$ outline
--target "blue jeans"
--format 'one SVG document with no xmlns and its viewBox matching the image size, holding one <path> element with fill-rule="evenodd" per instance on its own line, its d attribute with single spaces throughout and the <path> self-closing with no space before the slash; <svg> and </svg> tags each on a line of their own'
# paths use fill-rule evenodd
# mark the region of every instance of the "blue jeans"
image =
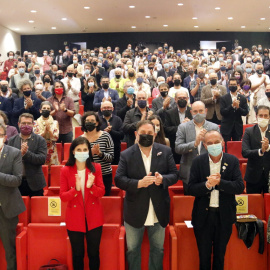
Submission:
<svg viewBox="0 0 270 270">
<path fill-rule="evenodd" d="M 149 262 L 149 270 L 163 270 L 163 257 L 164 249 L 165 229 L 159 223 L 155 223 L 154 226 L 144 226 L 140 228 L 135 228 L 125 222 L 124 223 L 126 232 L 127 246 L 128 250 L 127 253 L 127 258 L 129 266 L 129 270 L 141 270 L 141 246 L 143 238 L 145 227 L 147 228 L 150 247 Z"/>
</svg>

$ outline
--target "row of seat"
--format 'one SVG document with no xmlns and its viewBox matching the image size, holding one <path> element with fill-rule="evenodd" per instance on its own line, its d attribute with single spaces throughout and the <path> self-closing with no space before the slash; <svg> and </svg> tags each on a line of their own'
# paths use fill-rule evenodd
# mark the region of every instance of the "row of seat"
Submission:
<svg viewBox="0 0 270 270">
<path fill-rule="evenodd" d="M 61 216 L 57 217 L 48 216 L 48 197 L 32 197 L 31 199 L 23 198 L 28 201 L 31 213 L 31 219 L 29 224 L 23 229 L 22 222 L 18 226 L 16 242 L 17 252 L 18 270 L 36 270 L 42 265 L 47 263 L 50 259 L 55 258 L 68 265 L 68 269 L 72 269 L 71 249 L 65 225 L 60 223 L 65 221 L 65 211 L 66 203 L 61 203 Z M 187 270 L 199 268 L 199 260 L 195 237 L 192 228 L 188 228 L 183 221 L 190 220 L 194 197 L 188 196 L 173 196 L 173 222 L 171 226 L 167 226 L 165 233 L 164 252 L 163 269 L 168 270 Z M 101 252 L 101 270 L 105 269 L 122 270 L 127 269 L 125 255 L 126 250 L 125 241 L 125 230 L 122 225 L 123 201 L 122 197 L 102 197 L 101 201 L 104 211 L 105 223 L 102 236 L 100 252 Z M 225 269 L 235 270 L 242 269 L 252 270 L 256 269 L 265 270 L 269 269 L 270 265 L 270 246 L 265 243 L 265 251 L 262 255 L 258 253 L 259 241 L 257 235 L 251 248 L 247 249 L 242 240 L 238 239 L 236 227 L 233 225 L 233 232 L 227 250 L 225 261 Z M 264 198 L 258 194 L 248 195 L 249 201 L 248 206 L 249 214 L 254 214 L 264 221 L 266 234 L 266 220 L 270 213 L 270 194 L 265 194 Z M 148 270 L 149 244 L 147 234 L 145 232 L 142 248 L 142 270 Z M 0 270 L 5 269 L 3 255 L 3 248 L 0 242 Z M 85 262 L 87 262 L 87 256 L 85 256 Z M 86 264 L 84 269 L 88 269 Z M 268 253 L 268 263 L 267 260 L 267 251 Z"/>
</svg>

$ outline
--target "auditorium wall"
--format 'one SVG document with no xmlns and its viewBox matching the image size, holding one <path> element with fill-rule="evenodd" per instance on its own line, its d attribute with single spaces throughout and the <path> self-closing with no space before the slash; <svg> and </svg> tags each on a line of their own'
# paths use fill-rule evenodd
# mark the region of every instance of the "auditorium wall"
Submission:
<svg viewBox="0 0 270 270">
<path fill-rule="evenodd" d="M 119 46 L 121 51 L 126 48 L 127 44 L 130 43 L 134 46 L 139 43 L 146 44 L 160 44 L 166 42 L 174 46 L 175 49 L 182 48 L 199 49 L 199 45 L 201 40 L 209 41 L 213 40 L 228 41 L 226 44 L 228 49 L 232 48 L 237 40 L 239 45 L 250 48 L 255 44 L 262 44 L 263 47 L 270 48 L 270 34 L 267 32 L 130 32 L 126 33 L 92 33 L 70 34 L 39 35 L 21 35 L 21 43 L 22 51 L 27 50 L 31 51 L 36 50 L 40 53 L 44 50 L 52 49 L 57 50 L 60 48 L 64 49 L 65 44 L 69 44 L 75 42 L 87 42 L 87 48 L 92 48 L 95 46 L 105 46 L 110 45 L 114 49 L 115 46 Z"/>
</svg>

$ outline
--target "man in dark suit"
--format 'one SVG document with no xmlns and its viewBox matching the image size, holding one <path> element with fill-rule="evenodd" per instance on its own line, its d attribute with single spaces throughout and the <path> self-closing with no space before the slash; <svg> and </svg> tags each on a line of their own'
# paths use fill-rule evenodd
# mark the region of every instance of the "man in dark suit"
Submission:
<svg viewBox="0 0 270 270">
<path fill-rule="evenodd" d="M 23 113 L 19 118 L 19 125 L 20 133 L 12 137 L 8 142 L 9 145 L 21 150 L 21 154 L 23 163 L 23 172 L 22 183 L 19 188 L 22 196 L 43 196 L 43 189 L 46 185 L 44 175 L 42 169 L 42 165 L 45 163 L 47 155 L 47 144 L 45 139 L 42 136 L 34 134 L 33 129 L 34 119 L 32 115 L 28 113 Z"/>
<path fill-rule="evenodd" d="M 270 136 L 270 127 L 269 123 L 270 113 L 270 107 L 262 105 L 258 106 L 257 113 L 257 118 L 258 124 L 255 125 L 246 129 L 243 137 L 242 146 L 242 154 L 244 158 L 248 158 L 247 166 L 245 175 L 246 185 L 246 189 L 248 194 L 257 193 L 269 193 L 269 188 L 268 183 L 270 167 L 270 148 L 269 144 Z"/>
<path fill-rule="evenodd" d="M 101 81 L 102 87 L 102 89 L 101 90 L 96 92 L 95 95 L 93 103 L 95 110 L 100 110 L 101 104 L 103 102 L 107 100 L 113 103 L 114 106 L 114 108 L 116 103 L 119 98 L 118 92 L 116 90 L 109 88 L 109 78 L 107 77 L 102 77 Z"/>
<path fill-rule="evenodd" d="M 176 164 L 179 164 L 180 162 L 181 155 L 175 153 L 175 147 L 176 133 L 179 125 L 183 123 L 187 122 L 193 119 L 190 111 L 190 107 L 187 106 L 188 98 L 187 92 L 183 90 L 178 90 L 175 94 L 175 103 L 178 105 L 173 108 L 165 112 L 165 119 L 164 128 L 166 136 L 169 139 L 170 143 L 170 147 L 172 148 L 174 159 Z"/>
<path fill-rule="evenodd" d="M 226 142 L 231 140 L 236 141 L 240 141 L 242 137 L 243 131 L 243 125 L 242 116 L 246 116 L 248 114 L 249 110 L 247 103 L 246 97 L 242 95 L 237 93 L 237 79 L 232 76 L 229 80 L 229 87 L 230 93 L 225 95 L 220 98 L 220 112 L 222 116 L 221 125 L 221 133 L 225 141 Z"/>
<path fill-rule="evenodd" d="M 185 83 L 182 85 L 190 91 L 194 88 L 192 86 L 191 88 L 191 83 L 192 81 L 196 81 L 196 80 L 198 76 L 197 74 L 194 74 L 194 70 L 193 66 L 190 65 L 189 67 L 188 65 L 187 74 L 189 74 L 188 76 L 184 78 L 183 82 Z"/>
<path fill-rule="evenodd" d="M 137 125 L 136 138 L 138 143 L 121 153 L 120 160 L 116 174 L 115 181 L 117 187 L 126 191 L 124 203 L 124 223 L 126 231 L 127 245 L 127 258 L 129 265 L 129 270 L 135 270 L 140 269 L 141 261 L 141 245 L 143 238 L 145 227 L 147 228 L 150 245 L 149 269 L 163 269 L 163 249 L 165 232 L 165 228 L 169 222 L 170 204 L 170 200 L 167 187 L 177 182 L 177 171 L 170 148 L 160 144 L 153 143 L 156 135 L 154 126 L 149 120 L 141 121 Z"/>
<path fill-rule="evenodd" d="M 22 177 L 22 159 L 20 151 L 16 149 L 5 144 L 7 138 L 5 125 L 0 124 L 0 150 L 1 154 L 0 163 L 0 225 L 1 223 L 0 236 L 5 250 L 5 254 L 7 265 L 7 270 L 16 270 L 16 250 L 15 245 L 16 233 L 16 229 L 18 222 L 18 215 L 25 211 L 25 206 L 21 197 L 18 187 L 21 183 Z"/>
<path fill-rule="evenodd" d="M 173 83 L 172 81 L 173 75 L 176 71 L 176 69 L 170 68 L 169 63 L 169 59 L 163 59 L 162 63 L 163 65 L 163 69 L 159 70 L 157 76 L 158 77 L 162 76 L 163 77 L 164 77 L 167 84 L 171 87 L 173 87 Z"/>
<path fill-rule="evenodd" d="M 91 76 L 95 77 L 96 80 L 99 87 L 102 87 L 102 83 L 101 80 L 104 75 L 105 77 L 105 69 L 101 66 L 103 65 L 98 64 L 98 58 L 93 56 L 91 64 L 92 62 L 91 70 L 90 72 Z"/>
<path fill-rule="evenodd" d="M 188 187 L 190 195 L 195 196 L 195 199 L 192 214 L 192 222 L 199 252 L 200 264 L 200 270 L 211 270 L 211 255 L 213 247 L 213 270 L 220 270 L 224 269 L 224 258 L 227 244 L 230 238 L 232 231 L 232 224 L 236 222 L 236 207 L 235 194 L 240 194 L 244 191 L 244 186 L 240 171 L 238 159 L 234 156 L 222 152 L 222 147 L 224 143 L 221 134 L 216 131 L 209 131 L 205 134 L 203 143 L 208 152 L 195 158 L 193 161 L 190 172 L 190 177 Z"/>
</svg>

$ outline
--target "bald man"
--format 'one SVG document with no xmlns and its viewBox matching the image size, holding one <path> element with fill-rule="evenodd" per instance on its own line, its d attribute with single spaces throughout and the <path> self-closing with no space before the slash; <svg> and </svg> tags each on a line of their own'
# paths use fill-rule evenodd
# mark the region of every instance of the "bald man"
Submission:
<svg viewBox="0 0 270 270">
<path fill-rule="evenodd" d="M 121 149 L 121 141 L 124 137 L 124 134 L 122 128 L 122 121 L 120 117 L 113 114 L 114 109 L 113 104 L 109 101 L 105 101 L 101 103 L 101 110 L 100 108 L 101 114 L 101 130 L 108 132 L 111 136 L 114 143 L 114 159 L 112 163 L 114 165 L 118 165 Z"/>
<path fill-rule="evenodd" d="M 203 146 L 207 151 L 194 159 L 191 167 L 188 188 L 189 194 L 195 197 L 192 215 L 192 222 L 199 252 L 200 264 L 200 270 L 206 270 L 210 269 L 219 270 L 224 270 L 224 258 L 227 244 L 230 238 L 232 231 L 232 226 L 236 221 L 236 206 L 235 195 L 243 193 L 244 186 L 239 166 L 239 161 L 235 156 L 221 152 L 224 146 L 224 142 L 220 132 L 211 130 L 205 133 L 203 140 Z M 213 265 L 211 269 L 211 255 L 213 249 Z"/>
<path fill-rule="evenodd" d="M 190 169 L 193 159 L 197 156 L 206 153 L 206 149 L 202 143 L 205 133 L 210 130 L 215 130 L 219 131 L 219 126 L 206 120 L 207 108 L 205 108 L 205 104 L 201 101 L 197 101 L 192 104 L 191 113 L 194 120 L 179 125 L 176 135 L 175 148 L 175 153 L 182 155 L 180 163 L 179 177 L 183 182 L 184 188 L 184 192 L 187 196 L 188 192 L 188 185 L 190 173 Z"/>
</svg>

